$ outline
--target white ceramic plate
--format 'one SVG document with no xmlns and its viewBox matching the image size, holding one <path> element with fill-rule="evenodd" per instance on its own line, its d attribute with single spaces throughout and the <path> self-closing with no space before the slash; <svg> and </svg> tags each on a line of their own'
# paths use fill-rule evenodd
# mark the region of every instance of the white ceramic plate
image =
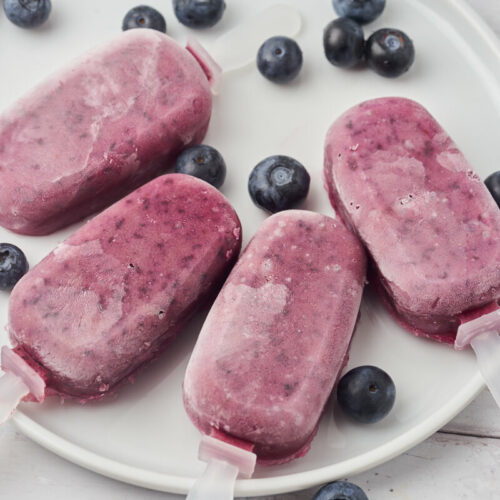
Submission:
<svg viewBox="0 0 500 500">
<path fill-rule="evenodd" d="M 323 139 L 329 124 L 347 108 L 363 100 L 379 96 L 398 95 L 413 98 L 425 105 L 451 134 L 483 178 L 498 167 L 498 131 L 500 127 L 500 51 L 497 39 L 472 11 L 459 0 L 389 0 L 384 16 L 366 28 L 367 34 L 380 27 L 398 27 L 407 32 L 414 41 L 417 53 L 414 66 L 403 78 L 386 80 L 367 70 L 344 71 L 331 66 L 325 60 L 321 43 L 323 26 L 334 17 L 330 0 L 310 2 L 287 0 L 301 11 L 305 24 L 297 39 L 304 51 L 305 65 L 298 80 L 287 86 L 275 86 L 260 76 L 254 66 L 227 75 L 215 104 L 212 122 L 206 141 L 221 150 L 230 170 L 223 190 L 241 215 L 246 243 L 265 216 L 249 199 L 246 185 L 249 172 L 258 161 L 271 154 L 289 154 L 304 163 L 312 175 L 312 186 L 305 208 L 332 214 L 321 178 Z M 400 329 L 381 307 L 376 298 L 368 293 L 363 302 L 361 319 L 351 350 L 350 367 L 368 363 L 380 366 L 390 373 L 397 384 L 398 400 L 390 416 L 378 424 L 366 427 L 348 422 L 338 414 L 335 426 L 330 407 L 325 414 L 308 456 L 278 467 L 258 468 L 253 479 L 237 481 L 236 495 L 261 495 L 296 490 L 359 472 L 396 456 L 427 437 L 457 414 L 483 387 L 471 353 L 459 353 L 448 347 L 417 338 Z M 25 434 L 54 452 L 82 466 L 123 481 L 165 491 L 185 493 L 205 466 L 196 459 L 199 434 L 184 413 L 181 398 L 181 384 L 187 360 L 204 317 L 198 316 L 165 355 L 138 376 L 135 384 L 124 387 L 116 399 L 84 406 L 49 398 L 43 405 L 23 404 L 13 420 Z M 19 30 L 0 15 L 0 64 L 3 69 L 0 84 L 0 108 L 7 105 L 45 75 L 87 48 L 118 33 L 124 12 L 139 2 L 135 0 L 89 0 L 82 2 L 60 0 L 55 3 L 51 19 L 45 27 L 34 31 Z M 230 0 L 223 21 L 212 30 L 200 33 L 199 39 L 208 46 L 220 35 L 257 10 L 270 4 L 269 0 Z M 75 229 L 76 225 L 48 237 L 22 237 L 0 229 L 0 240 L 13 242 L 25 250 L 33 265 Z M 170 34 L 182 42 L 190 32 L 175 21 L 169 0 L 147 2 L 165 13 Z M 5 323 L 8 294 L 0 294 L 0 322 Z"/>
</svg>

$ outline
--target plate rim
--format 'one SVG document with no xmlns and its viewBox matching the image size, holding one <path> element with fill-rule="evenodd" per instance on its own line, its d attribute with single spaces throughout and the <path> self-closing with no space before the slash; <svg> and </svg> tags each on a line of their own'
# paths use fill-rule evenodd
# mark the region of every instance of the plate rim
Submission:
<svg viewBox="0 0 500 500">
<path fill-rule="evenodd" d="M 235 488 L 235 497 L 248 496 L 273 495 L 309 488 L 348 475 L 355 475 L 392 459 L 428 438 L 453 418 L 471 402 L 486 387 L 478 370 L 474 376 L 444 407 L 399 436 L 363 454 L 338 463 L 308 471 L 267 478 L 241 479 L 237 480 Z M 59 456 L 77 465 L 115 480 L 145 488 L 177 494 L 187 494 L 196 478 L 157 472 L 133 466 L 102 456 L 83 447 L 75 444 L 47 429 L 25 414 L 19 409 L 12 418 L 14 425 L 26 436 L 38 444 Z M 446 0 L 447 6 L 461 16 L 463 22 L 473 29 L 476 36 L 484 42 L 497 58 L 497 64 L 500 63 L 500 40 L 493 30 L 465 0 Z M 477 49 L 470 44 L 473 51 L 477 54 Z"/>
</svg>

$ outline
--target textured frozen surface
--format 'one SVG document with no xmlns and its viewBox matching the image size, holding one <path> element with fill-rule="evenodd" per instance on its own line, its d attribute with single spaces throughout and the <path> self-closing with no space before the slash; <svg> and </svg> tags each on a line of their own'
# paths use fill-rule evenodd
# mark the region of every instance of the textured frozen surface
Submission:
<svg viewBox="0 0 500 500">
<path fill-rule="evenodd" d="M 385 301 L 403 324 L 415 332 L 442 341 L 453 342 L 459 322 L 458 316 L 465 311 L 484 306 L 498 299 L 500 294 L 500 212 L 486 188 L 452 140 L 430 114 L 416 102 L 401 98 L 383 98 L 365 102 L 347 111 L 333 125 L 328 132 L 325 149 L 325 179 L 333 203 L 363 240 L 373 259 L 378 272 L 379 287 Z"/>
<path fill-rule="evenodd" d="M 203 298 L 214 293 L 226 275 L 239 252 L 241 237 L 240 223 L 232 207 L 216 189 L 196 178 L 179 174 L 172 174 L 157 178 L 118 202 L 85 225 L 50 254 L 18 283 L 12 293 L 9 306 L 9 331 L 17 352 L 28 355 L 33 365 L 43 374 L 49 388 L 56 392 L 85 399 L 96 397 L 106 392 L 160 352 Z"/>
<path fill-rule="evenodd" d="M 237 438 L 252 442 L 259 461 L 269 463 L 286 461 L 306 453 L 328 396 L 344 363 L 357 316 L 365 277 L 365 257 L 361 245 L 341 221 L 310 212 L 292 210 L 268 218 L 251 241 L 226 282 L 207 318 L 189 363 L 184 383 L 184 398 L 187 411 L 194 423 L 205 433 L 210 433 L 213 427 Z"/>
<path fill-rule="evenodd" d="M 153 30 L 136 29 L 124 32 L 112 41 L 81 58 L 37 87 L 0 116 L 0 224 L 14 231 L 27 234 L 45 234 L 76 221 L 108 205 L 164 170 L 181 149 L 190 144 L 200 142 L 205 134 L 211 114 L 211 95 L 207 78 L 193 56 L 167 36 Z"/>
</svg>

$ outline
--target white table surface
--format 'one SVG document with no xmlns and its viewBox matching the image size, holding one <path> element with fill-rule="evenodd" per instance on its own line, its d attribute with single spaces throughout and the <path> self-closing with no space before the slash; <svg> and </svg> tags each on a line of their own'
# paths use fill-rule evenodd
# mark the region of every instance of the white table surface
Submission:
<svg viewBox="0 0 500 500">
<path fill-rule="evenodd" d="M 445 427 L 424 442 L 400 456 L 378 467 L 359 475 L 347 478 L 363 488 L 371 500 L 454 500 L 471 499 L 500 500 L 500 413 L 488 391 L 484 391 L 474 402 Z M 39 500 L 86 500 L 90 499 L 123 500 L 179 500 L 183 497 L 133 487 L 90 472 L 64 460 L 32 442 L 21 434 L 12 423 L 7 423 L 0 430 L 0 499 Z M 496 32 L 500 37 L 500 0 L 467 0 Z M 260 497 L 266 500 L 309 500 L 317 488 L 305 491 L 272 497 Z"/>
</svg>

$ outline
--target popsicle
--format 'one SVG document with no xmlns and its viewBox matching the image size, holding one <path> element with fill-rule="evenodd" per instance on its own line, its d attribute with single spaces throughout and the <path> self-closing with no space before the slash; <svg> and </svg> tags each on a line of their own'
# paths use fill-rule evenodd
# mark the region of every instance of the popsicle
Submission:
<svg viewBox="0 0 500 500">
<path fill-rule="evenodd" d="M 154 30 L 136 29 L 125 31 L 113 40 L 83 56 L 39 85 L 4 112 L 0 117 L 0 224 L 15 232 L 33 235 L 47 234 L 100 210 L 165 170 L 180 151 L 190 144 L 201 142 L 208 127 L 212 104 L 210 88 L 215 65 L 199 45 L 184 49 L 166 35 Z"/>
<path fill-rule="evenodd" d="M 202 449 L 206 458 L 206 448 L 217 448 L 215 441 L 232 444 L 251 450 L 262 464 L 279 464 L 305 455 L 315 434 L 322 411 L 340 372 L 348 358 L 348 349 L 357 318 L 365 277 L 365 255 L 359 240 L 345 227 L 340 219 L 300 210 L 287 210 L 272 216 L 264 222 L 238 261 L 213 305 L 203 326 L 186 371 L 183 388 L 185 409 L 193 422 L 208 438 L 204 438 Z M 231 452 L 218 449 L 216 459 L 224 459 Z M 238 456 L 238 468 L 243 460 Z"/>
<path fill-rule="evenodd" d="M 460 324 L 474 311 L 474 317 L 489 313 L 497 308 L 500 295 L 500 212 L 489 192 L 450 137 L 424 108 L 412 100 L 400 98 L 381 98 L 364 102 L 344 113 L 331 127 L 326 138 L 324 171 L 327 188 L 333 204 L 362 240 L 372 258 L 376 285 L 384 302 L 397 320 L 413 333 L 439 341 L 453 344 Z"/>
<path fill-rule="evenodd" d="M 8 331 L 15 349 L 3 352 L 3 368 L 10 376 L 15 375 L 30 389 L 31 398 L 42 402 L 45 396 L 56 394 L 84 401 L 103 397 L 163 351 L 195 310 L 215 294 L 238 256 L 241 243 L 241 228 L 237 215 L 227 200 L 212 186 L 193 177 L 181 174 L 172 174 L 159 177 L 135 191 L 94 218 L 61 244 L 17 283 L 10 298 Z M 0 423 L 2 419 L 2 387 L 0 382 Z"/>
</svg>

